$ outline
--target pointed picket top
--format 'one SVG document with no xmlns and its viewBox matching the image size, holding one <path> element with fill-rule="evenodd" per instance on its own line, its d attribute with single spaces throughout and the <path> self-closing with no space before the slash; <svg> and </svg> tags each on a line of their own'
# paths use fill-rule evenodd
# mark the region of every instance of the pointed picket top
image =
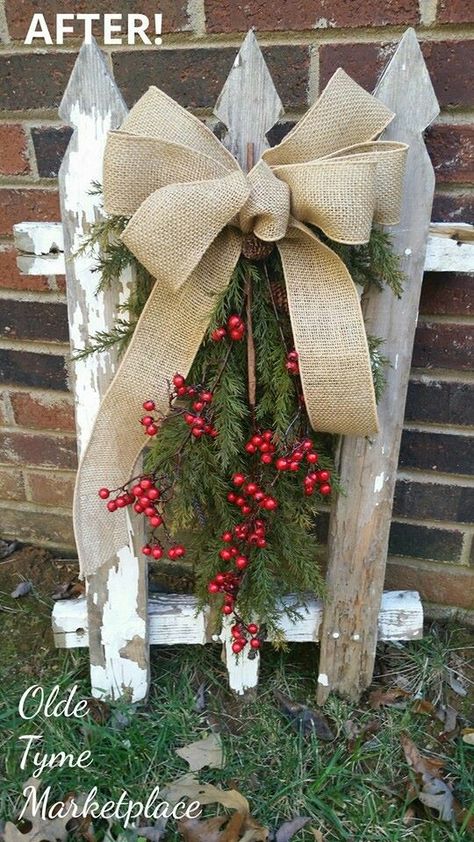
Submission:
<svg viewBox="0 0 474 842">
<path fill-rule="evenodd" d="M 228 133 L 223 142 L 239 162 L 244 170 L 249 169 L 249 144 L 253 144 L 253 161 L 257 161 L 263 151 L 269 146 L 265 135 L 285 112 L 253 30 L 250 30 L 245 38 L 214 108 L 214 115 L 227 126 Z"/>
<path fill-rule="evenodd" d="M 400 117 L 396 117 L 383 136 L 388 139 L 392 137 L 403 141 L 406 137 L 400 137 L 400 129 L 416 134 L 424 131 L 439 114 L 440 108 L 414 28 L 409 28 L 404 34 L 395 53 L 382 76 L 375 90 L 375 95 Z"/>
<path fill-rule="evenodd" d="M 81 127 L 81 115 L 109 115 L 110 128 L 117 128 L 127 114 L 127 108 L 122 96 L 110 72 L 105 58 L 93 37 L 90 43 L 83 42 L 59 107 L 59 115 L 63 121 L 72 126 Z"/>
</svg>

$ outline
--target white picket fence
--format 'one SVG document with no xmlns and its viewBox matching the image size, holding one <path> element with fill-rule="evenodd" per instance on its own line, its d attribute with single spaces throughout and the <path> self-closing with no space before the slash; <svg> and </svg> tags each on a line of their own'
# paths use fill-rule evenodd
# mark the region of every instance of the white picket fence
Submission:
<svg viewBox="0 0 474 842">
<path fill-rule="evenodd" d="M 375 93 L 398 115 L 385 136 L 410 143 L 403 217 L 391 232 L 407 278 L 405 295 L 400 303 L 390 293 L 369 295 L 364 305 L 370 333 L 386 337 L 384 353 L 396 362 L 389 376 L 389 386 L 379 408 L 382 432 L 371 440 L 345 438 L 338 459 L 347 496 L 338 498 L 331 513 L 327 604 L 311 597 L 301 620 L 293 624 L 283 617 L 283 630 L 287 641 L 322 641 L 319 674 L 320 702 L 333 690 L 353 699 L 371 682 L 376 640 L 405 640 L 422 636 L 423 612 L 417 592 L 382 592 L 395 479 L 404 407 L 423 271 L 473 271 L 472 227 L 430 224 L 434 177 L 422 138 L 423 129 L 438 115 L 438 106 L 413 29 L 406 32 Z M 20 223 L 15 229 L 19 268 L 24 274 L 66 274 L 71 345 L 74 350 L 84 347 L 95 333 L 112 328 L 119 304 L 125 303 L 133 284 L 131 274 L 119 279 L 114 289 L 96 294 L 98 279 L 93 256 L 77 255 L 78 247 L 101 211 L 99 198 L 90 194 L 91 181 L 101 181 L 102 159 L 107 132 L 119 126 L 128 111 L 96 43 L 82 47 L 59 109 L 60 117 L 75 128 L 59 175 L 62 223 Z M 147 597 L 147 566 L 138 549 L 143 539 L 130 519 L 129 545 L 118 549 L 116 561 L 89 578 L 86 598 L 56 603 L 52 616 L 56 646 L 67 648 L 89 646 L 93 695 L 117 697 L 126 694 L 135 702 L 145 697 L 149 686 L 149 644 L 223 642 L 231 689 L 241 694 L 257 684 L 259 659 L 237 658 L 230 651 L 229 622 L 224 622 L 220 635 L 211 637 L 208 611 L 197 613 L 195 597 L 179 595 Z M 224 142 L 239 159 L 250 141 L 259 153 L 266 147 L 265 134 L 284 112 L 255 37 L 251 31 L 245 39 L 213 112 L 229 128 Z M 118 363 L 112 352 L 74 362 L 72 369 L 79 456 L 86 445 L 100 401 Z M 160 79 L 152 78 L 150 84 L 160 85 Z"/>
</svg>

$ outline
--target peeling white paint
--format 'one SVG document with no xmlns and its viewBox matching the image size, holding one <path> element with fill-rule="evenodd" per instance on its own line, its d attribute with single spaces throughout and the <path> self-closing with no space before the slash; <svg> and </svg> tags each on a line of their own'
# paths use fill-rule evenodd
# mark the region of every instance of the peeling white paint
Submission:
<svg viewBox="0 0 474 842">
<path fill-rule="evenodd" d="M 321 672 L 318 676 L 318 684 L 323 685 L 321 686 L 328 687 L 329 685 L 329 680 L 327 674 Z"/>
<path fill-rule="evenodd" d="M 360 635 L 357 633 L 356 633 L 352 635 L 352 640 L 357 641 L 361 640 L 360 639 Z"/>
<path fill-rule="evenodd" d="M 374 493 L 379 493 L 382 491 L 384 484 L 385 474 L 386 473 L 382 472 L 380 474 L 375 477 L 374 486 Z"/>
<path fill-rule="evenodd" d="M 340 637 L 340 633 L 336 631 L 332 633 L 333 640 L 334 639 L 338 639 Z"/>
</svg>

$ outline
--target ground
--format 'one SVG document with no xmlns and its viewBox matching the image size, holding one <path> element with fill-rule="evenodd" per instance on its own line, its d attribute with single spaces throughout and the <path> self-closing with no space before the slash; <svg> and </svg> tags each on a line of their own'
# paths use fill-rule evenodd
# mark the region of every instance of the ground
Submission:
<svg viewBox="0 0 474 842">
<path fill-rule="evenodd" d="M 218 733 L 224 749 L 224 768 L 200 770 L 199 779 L 226 789 L 236 789 L 248 799 L 254 819 L 273 833 L 284 822 L 302 815 L 312 820 L 293 837 L 298 842 L 317 840 L 327 842 L 398 842 L 402 840 L 455 841 L 469 839 L 474 823 L 474 748 L 466 731 L 472 724 L 474 635 L 472 630 L 438 624 L 427 628 L 424 641 L 379 647 L 375 684 L 357 706 L 333 698 L 323 710 L 333 737 L 330 741 L 318 737 L 324 725 L 315 714 L 294 710 L 288 699 L 315 709 L 317 648 L 310 645 L 295 645 L 283 652 L 265 651 L 257 699 L 246 704 L 236 701 L 228 692 L 218 647 L 180 647 L 153 649 L 150 701 L 135 707 L 123 703 L 92 709 L 86 720 L 36 718 L 33 723 L 20 720 L 17 702 L 28 685 L 41 684 L 47 691 L 58 683 L 62 695 L 76 683 L 81 699 L 89 696 L 87 653 L 83 649 L 67 652 L 54 650 L 50 628 L 51 595 L 74 576 L 74 563 L 52 560 L 47 552 L 29 547 L 0 561 L 0 614 L 2 626 L 2 648 L 0 658 L 0 773 L 1 777 L 0 816 L 5 820 L 14 818 L 24 802 L 21 792 L 33 768 L 20 769 L 21 734 L 43 733 L 43 751 L 92 752 L 93 764 L 87 771 L 73 768 L 49 769 L 42 776 L 58 798 L 69 792 L 85 793 L 97 785 L 101 800 L 116 799 L 124 788 L 134 800 L 187 773 L 188 765 L 174 750 L 211 733 Z M 410 739 L 415 743 L 450 803 L 455 794 L 453 818 L 440 822 L 437 811 L 423 806 L 417 796 L 424 785 Z M 239 835 L 181 829 L 188 842 L 240 839 Z M 101 823 L 75 831 L 75 837 L 90 842 L 103 838 L 106 829 Z M 33 581 L 33 591 L 20 599 L 9 596 L 21 580 Z M 155 841 L 171 842 L 183 838 L 170 822 L 163 837 L 155 832 Z M 120 834 L 120 828 L 112 827 L 105 839 L 136 840 L 137 831 Z M 215 816 L 219 808 L 210 804 L 205 814 Z M 316 728 L 301 729 L 301 722 L 315 722 Z M 450 723 L 441 721 L 448 705 Z M 291 836 L 277 835 L 278 842 Z"/>
</svg>

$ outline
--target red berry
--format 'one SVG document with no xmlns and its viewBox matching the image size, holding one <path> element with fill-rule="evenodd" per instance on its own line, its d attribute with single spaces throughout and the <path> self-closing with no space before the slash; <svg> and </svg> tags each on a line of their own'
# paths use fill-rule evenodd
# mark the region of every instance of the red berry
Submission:
<svg viewBox="0 0 474 842">
<path fill-rule="evenodd" d="M 235 341 L 240 341 L 243 337 L 243 331 L 236 329 L 234 329 L 229 331 L 229 335 L 232 340 Z"/>
<path fill-rule="evenodd" d="M 157 545 L 152 548 L 152 554 L 154 559 L 158 560 L 162 558 L 164 553 L 164 551 L 161 545 Z"/>
<path fill-rule="evenodd" d="M 154 506 L 147 506 L 144 510 L 144 512 L 145 516 L 150 517 L 150 518 L 155 516 L 156 512 Z"/>
<path fill-rule="evenodd" d="M 186 553 L 185 547 L 181 544 L 177 544 L 176 546 L 175 544 L 175 558 L 179 558 L 183 557 Z"/>
<path fill-rule="evenodd" d="M 227 501 L 231 503 L 235 503 L 236 501 L 236 494 L 232 492 L 228 492 L 227 497 Z"/>
<path fill-rule="evenodd" d="M 263 433 L 263 439 L 267 442 L 271 442 L 273 438 L 273 432 L 270 430 L 268 430 Z"/>
<path fill-rule="evenodd" d="M 318 477 L 321 482 L 327 482 L 330 478 L 330 472 L 327 470 L 320 470 L 318 473 Z"/>
<path fill-rule="evenodd" d="M 224 561 L 228 561 L 232 558 L 232 554 L 230 549 L 221 549 L 219 553 L 220 558 Z"/>
<path fill-rule="evenodd" d="M 259 548 L 265 548 L 267 545 L 267 543 L 265 539 L 263 538 L 259 538 L 257 542 L 258 549 Z"/>
<path fill-rule="evenodd" d="M 117 508 L 117 504 L 115 500 L 112 500 L 107 503 L 107 508 L 110 512 L 114 512 Z"/>
<path fill-rule="evenodd" d="M 142 547 L 142 553 L 146 556 L 150 556 L 152 553 L 152 549 L 149 544 L 147 544 Z"/>
<path fill-rule="evenodd" d="M 332 490 L 330 485 L 326 483 L 326 484 L 321 485 L 319 489 L 320 494 L 324 496 L 330 495 Z"/>
<path fill-rule="evenodd" d="M 183 375 L 176 373 L 173 377 L 172 381 L 175 387 L 180 388 L 184 386 L 185 384 L 185 379 Z"/>
<path fill-rule="evenodd" d="M 219 592 L 219 587 L 215 582 L 211 582 L 208 586 L 208 592 L 211 594 L 215 594 Z"/>
<path fill-rule="evenodd" d="M 225 575 L 221 573 L 217 573 L 219 574 L 216 574 L 215 580 L 217 584 L 223 584 L 225 581 Z"/>
<path fill-rule="evenodd" d="M 257 503 L 258 503 L 262 502 L 265 498 L 265 496 L 264 492 L 260 491 L 259 491 L 255 493 L 254 498 Z"/>
<path fill-rule="evenodd" d="M 151 488 L 148 493 L 147 497 L 151 500 L 155 500 L 159 499 L 160 495 L 160 493 L 159 489 L 155 488 Z"/>
<path fill-rule="evenodd" d="M 226 615 L 229 615 L 233 613 L 233 608 L 230 606 L 232 605 L 225 604 L 222 609 L 222 613 Z"/>
<path fill-rule="evenodd" d="M 148 400 L 143 403 L 143 409 L 146 411 L 151 412 L 149 411 L 154 411 L 156 407 L 155 402 L 151 400 Z"/>
<path fill-rule="evenodd" d="M 204 391 L 200 393 L 200 397 L 203 402 L 208 403 L 212 402 L 213 396 L 212 392 L 208 391 Z"/>
<path fill-rule="evenodd" d="M 99 489 L 98 494 L 101 499 L 106 500 L 110 495 L 110 490 L 104 487 Z"/>
<path fill-rule="evenodd" d="M 142 505 L 140 503 L 136 503 L 134 506 L 134 511 L 139 514 L 143 513 L 144 510 Z"/>
<path fill-rule="evenodd" d="M 135 497 L 141 497 L 143 494 L 143 490 L 141 486 L 139 485 L 135 485 L 132 489 L 132 493 L 133 493 Z"/>
<path fill-rule="evenodd" d="M 235 473 L 232 477 L 232 481 L 234 485 L 239 486 L 243 485 L 245 481 L 245 477 L 243 474 L 239 473 Z"/>
<path fill-rule="evenodd" d="M 252 638 L 250 642 L 250 645 L 252 648 L 257 650 L 257 649 L 261 648 L 261 641 L 257 638 Z"/>
<path fill-rule="evenodd" d="M 238 625 L 234 625 L 236 626 L 231 627 L 231 635 L 235 638 L 240 638 L 241 634 L 241 627 Z"/>
<path fill-rule="evenodd" d="M 235 641 L 232 645 L 232 650 L 234 654 L 238 654 L 242 651 L 243 647 L 240 641 Z"/>
<path fill-rule="evenodd" d="M 299 470 L 299 462 L 297 461 L 292 461 L 291 463 L 290 461 L 289 469 L 294 472 Z"/>
<path fill-rule="evenodd" d="M 146 434 L 151 437 L 155 436 L 158 432 L 158 427 L 154 424 L 150 424 L 150 425 L 146 427 Z"/>
<path fill-rule="evenodd" d="M 264 508 L 270 511 L 274 510 L 278 507 L 278 503 L 276 499 L 271 497 L 267 497 L 263 502 Z"/>
<path fill-rule="evenodd" d="M 228 317 L 227 324 L 230 329 L 237 328 L 239 328 L 242 324 L 242 320 L 240 316 L 235 314 Z"/>
<path fill-rule="evenodd" d="M 145 416 L 141 419 L 140 423 L 144 426 L 147 427 L 152 424 L 154 423 L 154 418 L 151 416 Z"/>
<path fill-rule="evenodd" d="M 271 453 L 263 453 L 261 457 L 261 462 L 268 465 L 272 463 L 273 459 Z"/>
<path fill-rule="evenodd" d="M 204 432 L 205 431 L 197 426 L 193 426 L 191 431 L 193 436 L 196 438 L 199 438 L 203 436 Z"/>
<path fill-rule="evenodd" d="M 253 482 L 249 482 L 245 487 L 244 489 L 245 493 L 251 496 L 253 496 L 258 490 L 258 486 L 257 484 Z"/>
<path fill-rule="evenodd" d="M 241 510 L 243 515 L 246 516 L 250 515 L 252 510 L 250 505 L 244 504 L 245 505 L 241 506 Z"/>
<path fill-rule="evenodd" d="M 141 479 L 140 484 L 141 489 L 145 490 L 145 491 L 149 490 L 152 486 L 153 484 L 152 480 L 146 477 Z"/>
<path fill-rule="evenodd" d="M 154 528 L 157 528 L 162 525 L 163 521 L 162 517 L 159 515 L 155 515 L 151 517 L 150 517 L 149 521 L 151 526 Z"/>
<path fill-rule="evenodd" d="M 287 459 L 281 457 L 276 460 L 275 465 L 276 469 L 280 471 L 284 471 L 288 468 L 288 464 Z"/>
<path fill-rule="evenodd" d="M 257 448 L 256 447 L 256 446 L 250 442 L 245 445 L 245 449 L 247 453 L 253 454 L 255 453 Z"/>
<path fill-rule="evenodd" d="M 223 542 L 228 543 L 232 541 L 233 540 L 233 536 L 231 531 L 226 531 L 222 534 L 221 539 Z"/>
<path fill-rule="evenodd" d="M 215 329 L 211 334 L 211 339 L 215 342 L 220 342 L 226 335 L 226 329 L 222 327 Z"/>
<path fill-rule="evenodd" d="M 235 564 L 238 570 L 243 570 L 248 566 L 249 562 L 249 560 L 244 556 L 238 556 L 235 560 Z"/>
<path fill-rule="evenodd" d="M 258 625 L 254 623 L 250 623 L 247 628 L 248 632 L 253 635 L 257 634 L 259 630 L 259 626 Z"/>
<path fill-rule="evenodd" d="M 309 452 L 307 453 L 306 454 L 306 459 L 308 463 L 312 464 L 316 464 L 318 460 L 318 454 L 314 452 Z"/>
<path fill-rule="evenodd" d="M 177 396 L 179 397 L 183 397 L 187 395 L 187 390 L 186 386 L 181 386 L 176 389 Z"/>
<path fill-rule="evenodd" d="M 123 508 L 128 505 L 127 504 L 127 499 L 124 495 L 120 495 L 122 496 L 117 497 L 116 502 L 118 508 Z"/>
<path fill-rule="evenodd" d="M 202 401 L 195 401 L 193 404 L 193 409 L 197 412 L 201 412 L 204 408 L 204 402 Z"/>
</svg>

